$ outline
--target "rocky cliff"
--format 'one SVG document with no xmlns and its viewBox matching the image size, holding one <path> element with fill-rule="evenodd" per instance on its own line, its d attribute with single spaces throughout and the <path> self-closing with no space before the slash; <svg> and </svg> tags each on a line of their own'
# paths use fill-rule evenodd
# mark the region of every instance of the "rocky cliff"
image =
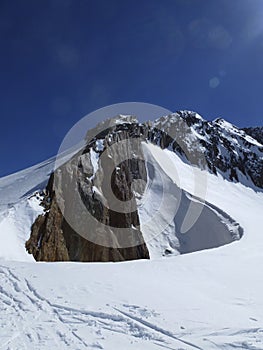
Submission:
<svg viewBox="0 0 263 350">
<path fill-rule="evenodd" d="M 131 133 L 135 135 L 140 131 L 135 129 L 133 124 L 128 124 L 114 130 L 107 130 L 103 143 L 98 142 L 99 138 L 92 140 L 68 162 L 58 169 L 51 176 L 44 195 L 43 203 L 46 213 L 38 218 L 32 226 L 32 234 L 26 245 L 28 252 L 33 254 L 36 260 L 57 261 L 118 261 L 142 258 L 149 258 L 149 254 L 141 233 L 140 228 L 137 208 L 132 188 L 133 181 L 138 178 L 146 179 L 146 171 L 143 162 L 131 159 L 127 152 L 140 155 L 140 142 L 130 144 L 131 150 L 127 150 L 127 143 L 117 151 L 111 147 L 114 143 L 123 140 L 129 140 Z M 108 204 L 115 196 L 123 204 L 129 201 L 129 208 L 124 212 L 112 210 Z M 114 229 L 125 229 L 125 238 L 121 237 Z M 125 160 L 115 166 L 119 156 L 117 152 L 121 152 L 121 156 Z M 54 178 L 59 178 L 57 187 Z M 103 151 L 103 158 L 98 158 Z M 144 189 L 137 188 L 138 193 Z M 112 174 L 109 180 L 108 174 Z M 107 181 L 110 180 L 110 187 Z"/>
</svg>

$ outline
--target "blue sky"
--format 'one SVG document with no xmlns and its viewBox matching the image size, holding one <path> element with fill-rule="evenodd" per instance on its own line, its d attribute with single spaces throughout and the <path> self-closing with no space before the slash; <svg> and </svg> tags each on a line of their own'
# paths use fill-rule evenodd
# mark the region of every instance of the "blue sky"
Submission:
<svg viewBox="0 0 263 350">
<path fill-rule="evenodd" d="M 0 108 L 1 118 L 0 141 L 0 177 L 41 161 L 55 154 L 65 134 L 80 118 L 98 108 L 115 103 L 133 101 L 153 103 L 174 111 L 181 109 L 195 110 L 208 120 L 222 117 L 239 126 L 262 125 L 263 106 L 263 0 L 104 0 L 12 0 L 1 0 L 0 5 L 0 37 L 1 51 Z"/>
</svg>

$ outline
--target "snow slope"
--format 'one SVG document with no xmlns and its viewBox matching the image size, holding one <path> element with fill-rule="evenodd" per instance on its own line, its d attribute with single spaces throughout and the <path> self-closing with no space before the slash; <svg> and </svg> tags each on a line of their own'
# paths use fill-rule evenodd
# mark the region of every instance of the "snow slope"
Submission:
<svg viewBox="0 0 263 350">
<path fill-rule="evenodd" d="M 49 159 L 31 167 L 10 175 L 0 178 L 0 213 L 6 211 L 7 208 L 11 207 L 22 200 L 27 198 L 35 192 L 44 189 L 51 173 L 55 169 L 62 164 L 63 164 L 82 148 L 84 142 L 80 142 L 75 146 Z"/>
<path fill-rule="evenodd" d="M 27 261 L 34 261 L 32 255 L 27 254 L 25 250 L 25 242 L 29 237 L 31 230 L 31 225 L 35 220 L 37 216 L 43 213 L 43 207 L 40 206 L 40 200 L 34 196 L 28 199 L 23 199 L 23 200 L 7 210 L 6 212 L 0 215 L 0 228 L 1 240 L 2 244 L 0 248 L 0 259 L 8 260 Z"/>
<path fill-rule="evenodd" d="M 146 162 L 148 183 L 142 200 L 139 205 L 139 213 L 142 233 L 150 254 L 151 259 L 167 255 L 171 255 L 181 253 L 188 253 L 200 250 L 221 246 L 232 242 L 241 238 L 243 234 L 243 228 L 230 216 L 222 210 L 222 206 L 218 208 L 210 203 L 206 200 L 207 172 L 190 167 L 194 176 L 192 182 L 196 186 L 188 193 L 184 187 L 183 191 L 180 178 L 189 178 L 184 169 L 189 169 L 187 167 L 176 154 L 168 150 L 165 151 L 155 145 L 148 143 L 142 143 L 143 148 L 144 158 Z"/>
<path fill-rule="evenodd" d="M 205 199 L 210 203 L 225 211 L 244 228 L 244 235 L 241 240 L 219 248 L 201 251 L 195 253 L 148 261 L 137 261 L 121 263 L 98 263 L 94 264 L 76 263 L 43 263 L 25 262 L 26 254 L 19 246 L 25 236 L 29 223 L 40 209 L 36 200 L 31 200 L 15 198 L 15 192 L 9 196 L 17 203 L 9 207 L 7 202 L 1 203 L 7 207 L 1 212 L 0 225 L 1 242 L 0 251 L 0 350 L 47 349 L 104 349 L 108 350 L 123 349 L 149 350 L 162 349 L 184 350 L 189 349 L 244 349 L 263 350 L 263 280 L 261 270 L 263 266 L 263 238 L 262 234 L 263 220 L 263 193 L 255 191 L 239 183 L 231 183 L 218 176 L 204 172 L 206 183 Z M 172 152 L 147 144 L 146 147 L 149 155 L 172 180 L 189 193 L 195 194 L 196 177 L 192 167 L 184 163 Z M 22 238 L 12 241 L 12 255 L 7 254 L 7 241 L 19 236 Z M 7 231 L 13 226 L 22 230 L 7 238 Z M 11 190 L 15 188 L 16 175 L 9 184 Z M 27 178 L 33 179 L 33 175 L 28 172 Z M 205 192 L 201 188 L 199 195 Z M 27 219 L 30 211 L 31 218 Z"/>
</svg>

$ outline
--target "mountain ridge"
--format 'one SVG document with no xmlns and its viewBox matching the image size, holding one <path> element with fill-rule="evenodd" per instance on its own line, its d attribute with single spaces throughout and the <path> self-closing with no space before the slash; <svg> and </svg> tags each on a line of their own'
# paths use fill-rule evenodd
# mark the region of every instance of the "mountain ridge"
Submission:
<svg viewBox="0 0 263 350">
<path fill-rule="evenodd" d="M 46 213 L 38 218 L 32 227 L 31 237 L 26 244 L 27 250 L 38 260 L 115 261 L 142 258 L 149 258 L 148 246 L 145 242 L 139 218 L 139 207 L 134 197 L 142 197 L 146 187 L 149 171 L 145 165 L 145 158 L 141 148 L 141 142 L 151 143 L 175 153 L 185 162 L 215 174 L 220 174 L 229 181 L 239 182 L 263 189 L 263 159 L 261 155 L 263 151 L 263 145 L 241 130 L 221 118 L 208 122 L 195 112 L 179 111 L 166 117 L 162 117 L 152 122 L 139 123 L 136 117 L 123 115 L 110 118 L 99 124 L 97 128 L 88 131 L 84 148 L 58 170 L 63 179 L 54 197 L 55 188 L 46 190 Z M 216 221 L 222 221 L 216 218 L 210 228 L 212 233 L 211 246 L 204 243 L 200 246 L 196 243 L 184 251 L 188 252 L 229 243 L 233 240 L 228 238 L 221 240 L 215 239 L 215 226 L 223 236 L 224 229 L 217 226 Z M 175 232 L 169 231 L 169 239 L 164 242 L 166 254 L 184 252 L 182 245 L 185 240 L 184 235 L 178 240 L 180 230 L 176 228 L 176 240 L 173 236 Z M 134 210 L 126 214 L 106 208 L 114 202 L 114 197 L 110 197 L 110 187 L 123 205 L 128 200 L 133 201 Z M 79 215 L 83 211 L 82 204 L 77 204 L 79 194 L 85 206 L 106 228 L 96 224 L 92 226 L 90 222 Z M 124 240 L 128 240 L 123 248 L 121 235 L 115 232 L 118 227 L 128 230 Z M 68 191 L 67 187 L 72 189 L 66 200 L 62 198 L 62 206 L 57 198 L 58 193 L 64 195 Z M 205 203 L 208 218 L 212 216 L 209 203 Z M 238 240 L 242 237 L 242 227 L 236 236 Z M 111 184 L 106 182 L 111 173 Z M 60 209 L 66 205 L 63 214 Z M 116 143 L 120 149 L 114 150 Z M 219 208 L 216 215 L 219 219 Z M 194 201 L 190 199 L 188 206 Z M 91 243 L 87 244 L 92 235 Z M 65 218 L 65 211 L 69 217 Z M 203 222 L 200 227 L 204 227 Z M 83 229 L 82 234 L 78 234 Z"/>
</svg>

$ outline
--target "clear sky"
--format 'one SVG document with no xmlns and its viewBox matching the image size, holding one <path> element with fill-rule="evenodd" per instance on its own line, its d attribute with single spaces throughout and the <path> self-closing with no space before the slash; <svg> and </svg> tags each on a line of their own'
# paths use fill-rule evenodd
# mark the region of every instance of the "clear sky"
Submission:
<svg viewBox="0 0 263 350">
<path fill-rule="evenodd" d="M 0 43 L 1 47 L 0 62 L 0 109 L 1 117 L 0 140 L 0 177 L 34 164 L 56 154 L 64 135 L 80 118 L 98 108 L 118 102 L 137 101 L 156 104 L 173 111 L 180 109 L 195 110 L 208 120 L 222 117 L 239 126 L 262 125 L 263 107 L 263 0 L 73 0 L 0 0 Z"/>
</svg>

